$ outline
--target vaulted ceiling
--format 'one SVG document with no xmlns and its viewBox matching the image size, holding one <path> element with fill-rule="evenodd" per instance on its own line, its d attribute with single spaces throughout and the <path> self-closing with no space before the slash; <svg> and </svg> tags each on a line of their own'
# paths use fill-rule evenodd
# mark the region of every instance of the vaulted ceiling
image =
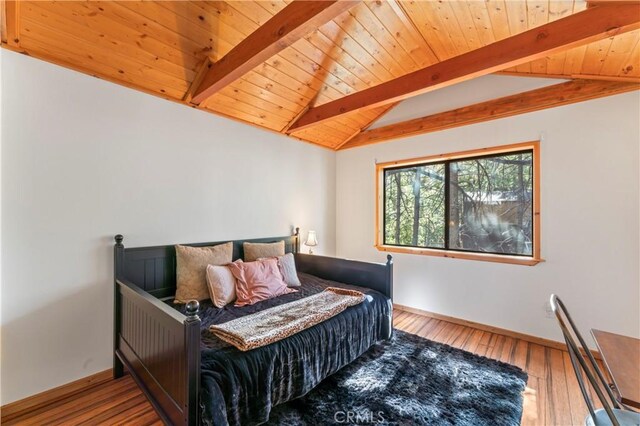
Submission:
<svg viewBox="0 0 640 426">
<path fill-rule="evenodd" d="M 268 1 L 59 1 L 2 1 L 2 42 L 4 47 L 143 91 L 336 150 L 363 134 L 367 128 L 401 99 L 491 72 L 501 72 L 524 76 L 542 76 L 636 83 L 640 82 L 640 7 L 638 2 L 598 2 L 589 5 L 592 15 L 586 17 L 588 6 L 585 1 L 511 0 L 314 2 Z"/>
</svg>

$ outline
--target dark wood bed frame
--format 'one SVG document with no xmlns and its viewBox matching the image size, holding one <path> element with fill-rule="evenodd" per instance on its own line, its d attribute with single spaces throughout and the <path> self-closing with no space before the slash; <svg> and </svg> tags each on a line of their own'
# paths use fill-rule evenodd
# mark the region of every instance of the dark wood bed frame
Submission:
<svg viewBox="0 0 640 426">
<path fill-rule="evenodd" d="M 176 262 L 174 245 L 148 247 L 124 248 L 122 235 L 116 235 L 114 250 L 115 299 L 114 304 L 114 350 L 113 369 L 115 379 L 123 376 L 126 369 L 140 387 L 165 423 L 173 425 L 198 425 L 200 420 L 199 411 L 200 375 L 200 320 L 198 316 L 199 303 L 193 300 L 186 305 L 186 316 L 159 299 L 175 295 L 176 285 Z M 299 253 L 299 231 L 297 227 L 293 236 L 233 241 L 233 259 L 243 258 L 243 242 L 266 242 L 285 241 L 285 251 L 294 253 L 297 270 L 329 280 L 371 288 L 392 298 L 393 263 L 389 254 L 386 264 L 364 262 Z M 211 246 L 227 241 L 185 244 L 191 246 Z"/>
</svg>

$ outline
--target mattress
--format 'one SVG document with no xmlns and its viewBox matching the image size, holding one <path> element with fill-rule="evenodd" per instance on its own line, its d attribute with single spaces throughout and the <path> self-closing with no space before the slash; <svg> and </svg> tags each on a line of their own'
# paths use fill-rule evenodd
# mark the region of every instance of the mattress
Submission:
<svg viewBox="0 0 640 426">
<path fill-rule="evenodd" d="M 379 292 L 366 288 L 329 281 L 307 274 L 298 274 L 302 284 L 298 292 L 285 295 L 249 306 L 217 308 L 208 301 L 202 303 L 199 315 L 201 319 L 201 383 L 200 402 L 203 425 L 254 425 L 266 422 L 273 407 L 304 395 L 327 377 L 354 360 L 377 342 L 391 336 L 391 300 Z M 243 352 L 216 337 L 208 328 L 213 324 L 221 324 L 225 322 L 318 293 L 331 286 L 359 290 L 365 294 L 364 302 L 352 307 L 321 323 L 285 339 L 263 347 Z M 174 305 L 177 310 L 184 311 L 184 305 Z"/>
</svg>

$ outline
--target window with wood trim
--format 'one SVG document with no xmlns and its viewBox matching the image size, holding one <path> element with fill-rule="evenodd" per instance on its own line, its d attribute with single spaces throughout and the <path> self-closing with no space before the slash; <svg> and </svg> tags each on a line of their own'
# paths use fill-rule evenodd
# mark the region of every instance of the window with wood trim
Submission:
<svg viewBox="0 0 640 426">
<path fill-rule="evenodd" d="M 378 225 L 376 246 L 383 250 L 426 254 L 532 265 L 540 261 L 539 250 L 539 176 L 538 142 L 520 144 L 381 164 L 377 165 L 378 193 Z"/>
</svg>

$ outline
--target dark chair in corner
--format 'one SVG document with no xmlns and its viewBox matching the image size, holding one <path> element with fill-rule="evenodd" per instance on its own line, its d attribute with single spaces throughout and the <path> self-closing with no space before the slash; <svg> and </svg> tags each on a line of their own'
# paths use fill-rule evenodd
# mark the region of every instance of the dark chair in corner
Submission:
<svg viewBox="0 0 640 426">
<path fill-rule="evenodd" d="M 581 392 L 589 411 L 589 415 L 585 418 L 585 424 L 589 426 L 599 426 L 612 425 L 616 426 L 640 424 L 640 414 L 627 409 L 617 401 L 604 376 L 584 340 L 577 329 L 563 302 L 555 295 L 551 295 L 550 301 L 551 307 L 556 316 L 564 337 Z M 603 407 L 595 410 L 594 404 L 589 394 L 584 380 L 583 372 Z"/>
</svg>

